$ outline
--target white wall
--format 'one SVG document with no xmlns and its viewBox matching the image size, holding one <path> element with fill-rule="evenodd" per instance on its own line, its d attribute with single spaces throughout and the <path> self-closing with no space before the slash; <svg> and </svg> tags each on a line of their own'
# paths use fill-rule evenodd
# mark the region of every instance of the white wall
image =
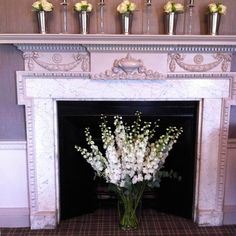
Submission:
<svg viewBox="0 0 236 236">
<path fill-rule="evenodd" d="M 29 226 L 28 194 L 27 183 L 27 169 L 26 158 L 26 142 L 17 141 L 3 142 L 1 140 L 0 145 L 0 227 L 24 227 Z"/>
</svg>

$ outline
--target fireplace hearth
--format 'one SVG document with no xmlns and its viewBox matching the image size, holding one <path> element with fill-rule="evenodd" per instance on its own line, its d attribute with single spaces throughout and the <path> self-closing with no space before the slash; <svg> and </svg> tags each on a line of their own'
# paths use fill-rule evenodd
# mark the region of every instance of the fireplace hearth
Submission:
<svg viewBox="0 0 236 236">
<path fill-rule="evenodd" d="M 101 139 L 99 127 L 100 117 L 101 114 L 105 115 L 112 122 L 112 117 L 117 114 L 121 115 L 127 123 L 133 119 L 135 111 L 141 111 L 143 120 L 155 122 L 156 120 L 160 119 L 158 131 L 156 137 L 158 138 L 161 134 L 165 132 L 165 128 L 170 126 L 183 127 L 184 133 L 168 157 L 165 167 L 166 170 L 175 170 L 182 178 L 182 182 L 171 180 L 163 180 L 160 189 L 155 189 L 145 192 L 143 202 L 144 206 L 152 206 L 158 210 L 172 213 L 189 218 L 193 217 L 192 211 L 193 205 L 194 177 L 195 169 L 194 165 L 196 160 L 196 140 L 198 109 L 198 102 L 194 101 L 131 101 L 80 101 L 76 102 L 70 101 L 59 102 L 58 101 L 58 108 L 59 142 L 60 174 L 60 200 L 61 218 L 65 219 L 93 211 L 99 207 L 110 206 L 115 203 L 109 193 L 102 181 L 94 181 L 94 173 L 92 169 L 76 150 L 74 149 L 74 145 L 85 146 L 84 137 L 84 129 L 89 126 L 94 138 L 102 151 Z M 101 199 L 102 197 L 107 199 Z"/>
</svg>

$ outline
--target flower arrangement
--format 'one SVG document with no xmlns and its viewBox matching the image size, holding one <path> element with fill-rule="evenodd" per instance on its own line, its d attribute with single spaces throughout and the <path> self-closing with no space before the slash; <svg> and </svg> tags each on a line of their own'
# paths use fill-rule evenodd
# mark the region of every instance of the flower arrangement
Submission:
<svg viewBox="0 0 236 236">
<path fill-rule="evenodd" d="M 164 6 L 163 8 L 165 13 L 170 13 L 174 12 L 177 13 L 183 13 L 184 11 L 184 7 L 183 5 L 179 3 L 175 3 L 174 1 L 168 1 Z"/>
<path fill-rule="evenodd" d="M 53 10 L 53 4 L 51 3 L 46 0 L 41 0 L 34 2 L 32 5 L 33 10 L 36 11 L 42 11 L 49 12 Z"/>
<path fill-rule="evenodd" d="M 170 127 L 166 129 L 166 133 L 160 136 L 158 140 L 153 140 L 158 126 L 157 122 L 154 123 L 141 121 L 141 112 L 135 112 L 136 119 L 131 126 L 125 125 L 121 116 L 114 116 L 114 132 L 112 132 L 112 128 L 108 125 L 107 118 L 102 116 L 102 122 L 100 126 L 101 130 L 101 136 L 105 153 L 103 154 L 93 140 L 89 128 L 85 129 L 86 140 L 90 150 L 75 145 L 75 147 L 93 168 L 98 176 L 103 177 L 110 185 L 110 189 L 116 192 L 120 201 L 122 202 L 125 208 L 123 217 L 121 219 L 120 224 L 125 228 L 136 228 L 138 223 L 135 212 L 142 196 L 143 192 L 147 186 L 152 187 L 159 187 L 160 182 L 162 177 L 179 177 L 173 172 L 167 172 L 160 169 L 162 169 L 169 152 L 182 132 L 182 128 Z"/>
<path fill-rule="evenodd" d="M 87 1 L 83 1 L 76 3 L 74 6 L 74 10 L 78 12 L 83 11 L 91 12 L 93 8 L 92 4 Z"/>
<path fill-rule="evenodd" d="M 211 3 L 208 5 L 208 9 L 209 13 L 215 13 L 226 14 L 227 7 L 224 5 L 220 3 Z"/>
<path fill-rule="evenodd" d="M 124 0 L 124 1 L 120 3 L 117 7 L 117 11 L 121 14 L 130 13 L 136 10 L 136 4 L 128 0 Z"/>
</svg>

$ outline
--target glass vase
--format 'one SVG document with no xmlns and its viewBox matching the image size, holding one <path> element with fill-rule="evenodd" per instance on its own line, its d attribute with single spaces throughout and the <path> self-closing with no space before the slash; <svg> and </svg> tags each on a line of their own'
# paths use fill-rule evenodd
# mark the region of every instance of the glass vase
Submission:
<svg viewBox="0 0 236 236">
<path fill-rule="evenodd" d="M 126 196 L 125 199 L 118 198 L 118 207 L 119 225 L 122 230 L 134 230 L 138 228 L 141 214 L 141 201 L 138 201 L 137 203 L 136 199 L 133 199 L 132 196 Z"/>
</svg>

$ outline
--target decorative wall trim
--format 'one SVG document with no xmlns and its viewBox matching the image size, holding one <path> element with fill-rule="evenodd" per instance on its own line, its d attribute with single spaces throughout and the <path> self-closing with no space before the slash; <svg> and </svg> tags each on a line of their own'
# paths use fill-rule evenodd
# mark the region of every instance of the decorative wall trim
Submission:
<svg viewBox="0 0 236 236">
<path fill-rule="evenodd" d="M 223 72 L 227 72 L 230 67 L 232 56 L 231 54 L 221 53 L 213 54 L 212 57 L 214 60 L 213 62 L 209 62 L 204 64 L 205 59 L 203 54 L 196 54 L 193 58 L 193 60 L 194 64 L 189 64 L 189 62 L 185 62 L 185 60 L 186 54 L 174 53 L 170 53 L 168 56 L 169 65 L 169 69 L 172 73 L 176 71 L 176 67 L 178 66 L 185 71 L 194 72 L 207 72 L 215 68 L 220 65 L 221 65 L 221 71 Z"/>
<path fill-rule="evenodd" d="M 138 45 L 130 44 L 125 45 L 123 44 L 112 44 L 107 47 L 107 45 L 99 44 L 84 44 L 85 47 L 91 52 L 96 52 L 100 51 L 107 52 L 141 52 L 139 51 L 153 53 L 157 52 L 161 53 L 174 52 L 178 51 L 179 52 L 188 53 L 192 52 L 197 53 L 208 53 L 217 52 L 228 53 L 232 53 L 236 51 L 236 47 L 226 46 L 216 46 L 208 45 L 200 46 L 196 44 L 197 45 L 172 45 L 174 44 L 166 45 L 158 45 L 154 44 L 152 45 L 136 44 Z"/>
<path fill-rule="evenodd" d="M 236 75 L 232 74 L 234 73 L 229 72 L 221 73 L 217 72 L 203 73 L 182 72 L 183 73 L 168 73 L 167 75 L 167 79 L 191 79 L 210 79 L 215 80 L 223 78 L 230 79 L 232 82 L 236 76 Z"/>
<path fill-rule="evenodd" d="M 26 150 L 26 141 L 0 141 L 0 150 Z"/>
<path fill-rule="evenodd" d="M 41 44 L 15 44 L 15 45 L 20 51 L 25 52 L 59 52 L 57 51 L 64 52 L 85 52 L 87 51 L 85 47 L 79 44 L 53 44 L 53 42 L 50 43 L 52 44 L 45 43 L 47 44 L 43 44 L 41 41 Z"/>
<path fill-rule="evenodd" d="M 226 173 L 227 157 L 227 150 L 228 136 L 229 124 L 230 110 L 230 106 L 228 102 L 228 100 L 224 100 L 223 107 L 222 120 L 221 125 L 221 129 L 220 136 L 221 134 L 220 142 L 219 151 L 220 149 L 219 161 L 218 176 L 217 174 L 218 179 L 217 188 L 218 188 L 217 195 L 217 210 L 219 211 L 221 210 L 223 205 L 224 205 L 224 197 Z"/>
<path fill-rule="evenodd" d="M 34 181 L 29 181 L 29 192 L 30 208 L 31 214 L 37 212 L 37 191 L 36 184 L 37 180 L 36 173 L 35 164 L 36 166 L 35 153 L 35 148 L 34 135 L 33 133 L 35 128 L 34 125 L 34 115 L 33 108 L 31 102 L 28 101 L 31 101 L 27 99 L 27 102 L 25 107 L 26 121 L 27 131 L 26 129 L 27 135 L 27 151 L 28 175 L 28 179 Z"/>
<path fill-rule="evenodd" d="M 27 208 L 0 208 L 0 227 L 14 228 L 17 227 L 29 227 L 30 225 L 29 209 Z M 0 234 L 1 236 L 1 232 L 0 230 Z"/>
</svg>

